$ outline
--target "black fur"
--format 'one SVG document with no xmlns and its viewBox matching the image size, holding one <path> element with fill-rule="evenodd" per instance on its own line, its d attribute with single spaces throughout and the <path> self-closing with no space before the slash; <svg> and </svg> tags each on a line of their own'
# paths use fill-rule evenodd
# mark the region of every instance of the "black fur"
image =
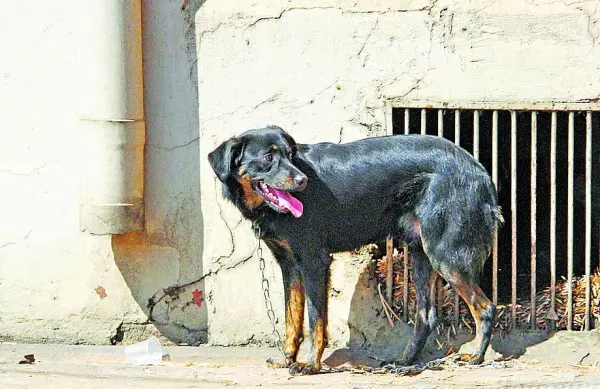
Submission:
<svg viewBox="0 0 600 389">
<path fill-rule="evenodd" d="M 473 364 L 481 362 L 491 335 L 494 308 L 477 285 L 484 263 L 491 250 L 495 225 L 501 220 L 494 187 L 487 172 L 470 154 L 446 140 L 430 136 L 408 135 L 370 138 L 345 144 L 322 143 L 296 145 L 293 139 L 278 126 L 248 131 L 223 143 L 209 155 L 209 161 L 223 185 L 225 197 L 235 203 L 244 216 L 260 226 L 261 238 L 267 241 L 281 267 L 284 277 L 294 269 L 300 274 L 306 295 L 313 352 L 307 365 L 295 361 L 296 350 L 286 350 L 294 357 L 285 362 L 293 373 L 312 374 L 320 369 L 321 341 L 327 341 L 319 326 L 327 323 L 327 290 L 331 253 L 353 249 L 366 244 L 393 237 L 412 245 L 412 249 L 418 300 L 418 310 L 414 334 L 401 359 L 404 363 L 412 362 L 423 346 L 430 332 L 435 326 L 435 279 L 439 275 L 452 284 L 468 303 L 478 323 L 478 336 L 481 340 L 477 353 L 472 359 Z M 259 182 L 290 193 L 304 204 L 304 214 L 297 218 L 265 202 L 259 194 L 248 191 L 248 181 L 254 190 Z M 290 282 L 284 279 L 286 289 Z"/>
</svg>

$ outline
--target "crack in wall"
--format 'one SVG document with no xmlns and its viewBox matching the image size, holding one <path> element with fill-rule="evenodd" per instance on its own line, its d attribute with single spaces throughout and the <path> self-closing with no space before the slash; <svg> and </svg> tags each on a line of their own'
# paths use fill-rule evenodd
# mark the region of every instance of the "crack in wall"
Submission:
<svg viewBox="0 0 600 389">
<path fill-rule="evenodd" d="M 7 241 L 1 244 L 0 245 L 0 249 L 2 249 L 11 245 L 14 245 L 18 243 L 18 241 L 27 239 L 29 237 L 33 230 L 29 230 L 24 236 L 20 237 L 15 241 Z"/>
<path fill-rule="evenodd" d="M 150 144 L 150 146 L 157 149 L 164 150 L 172 151 L 176 149 L 186 147 L 194 143 L 198 142 L 200 137 L 199 136 L 194 138 L 183 144 L 172 146 L 174 147 L 167 147 L 156 144 Z"/>
<path fill-rule="evenodd" d="M 254 19 L 248 24 L 244 30 L 248 30 L 249 28 L 254 27 L 263 21 L 274 20 L 280 20 L 286 13 L 294 11 L 321 10 L 339 10 L 343 14 L 372 14 L 383 15 L 391 13 L 406 13 L 430 11 L 434 7 L 437 2 L 437 0 L 431 4 L 420 8 L 410 9 L 399 9 L 377 10 L 361 10 L 345 9 L 340 6 L 304 7 L 292 7 L 283 9 L 278 15 L 261 17 Z M 219 22 L 215 27 L 200 32 L 198 39 L 197 55 L 199 56 L 201 42 L 205 35 L 215 32 L 224 25 L 231 26 L 231 24 L 223 22 Z"/>
<path fill-rule="evenodd" d="M 362 45 L 360 49 L 356 55 L 357 57 L 360 56 L 360 55 L 366 46 L 375 29 L 377 28 L 379 22 L 379 18 L 376 18 L 373 26 L 369 32 Z"/>
<path fill-rule="evenodd" d="M 228 231 L 230 237 L 231 245 L 231 249 L 230 253 L 224 256 L 221 256 L 214 261 L 218 263 L 223 259 L 229 259 L 234 254 L 235 250 L 235 241 L 233 231 L 228 224 L 223 215 L 223 210 L 219 201 L 218 196 L 219 191 L 220 187 L 220 183 L 217 178 L 214 178 L 215 186 L 214 195 L 215 193 L 215 203 L 217 204 L 219 211 L 219 216 L 225 225 Z"/>
</svg>

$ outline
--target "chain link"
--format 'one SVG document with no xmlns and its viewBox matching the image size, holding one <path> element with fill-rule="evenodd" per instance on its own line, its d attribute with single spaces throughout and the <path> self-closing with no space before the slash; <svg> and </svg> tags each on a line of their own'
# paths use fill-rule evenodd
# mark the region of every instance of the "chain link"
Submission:
<svg viewBox="0 0 600 389">
<path fill-rule="evenodd" d="M 277 319 L 272 304 L 270 293 L 270 286 L 269 281 L 266 277 L 265 272 L 266 265 L 261 244 L 260 234 L 261 235 L 260 225 L 254 223 L 253 227 L 255 235 L 258 240 L 258 245 L 256 250 L 259 261 L 259 266 L 261 271 L 262 281 L 262 287 L 267 315 L 271 323 L 273 330 L 272 334 L 274 335 L 277 347 L 282 354 L 285 360 L 287 358 L 284 351 L 282 339 L 276 325 Z"/>
</svg>

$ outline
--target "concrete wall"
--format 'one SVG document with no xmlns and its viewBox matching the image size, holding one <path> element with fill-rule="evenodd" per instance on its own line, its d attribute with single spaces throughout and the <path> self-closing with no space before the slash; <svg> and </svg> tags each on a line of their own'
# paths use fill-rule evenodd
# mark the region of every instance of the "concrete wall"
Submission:
<svg viewBox="0 0 600 389">
<path fill-rule="evenodd" d="M 189 283 L 201 278 L 202 226 L 200 200 L 197 101 L 193 15 L 200 5 L 195 2 L 183 13 L 180 0 L 146 0 L 143 5 L 146 136 L 145 176 L 146 232 L 124 236 L 95 236 L 79 231 L 80 165 L 86 156 L 79 153 L 81 132 L 78 108 L 77 68 L 78 27 L 77 9 L 81 2 L 59 0 L 51 2 L 23 1 L 5 3 L 0 14 L 0 34 L 10 38 L 0 40 L 0 182 L 0 341 L 53 342 L 105 344 L 122 340 L 126 342 L 144 338 L 158 329 L 172 341 L 195 343 L 204 339 L 206 331 L 206 305 L 193 297 L 194 290 L 203 291 L 201 283 L 193 283 L 181 290 L 167 289 L 170 295 L 162 298 L 162 289 Z M 157 292 L 158 302 L 151 318 L 161 325 L 148 324 L 148 300 Z"/>
<path fill-rule="evenodd" d="M 279 124 L 301 142 L 327 141 L 342 142 L 386 132 L 384 102 L 390 98 L 475 101 L 599 100 L 600 96 L 600 20 L 600 11 L 596 1 L 569 2 L 524 0 L 430 1 L 425 0 L 397 1 L 294 0 L 285 2 L 259 2 L 248 0 L 223 0 L 206 2 L 196 16 L 199 68 L 202 207 L 205 227 L 203 261 L 206 271 L 214 275 L 207 279 L 210 342 L 220 344 L 272 341 L 263 305 L 257 261 L 251 257 L 255 244 L 248 222 L 242 220 L 233 206 L 222 199 L 219 184 L 206 160 L 206 154 L 223 140 L 246 129 L 267 124 Z M 375 315 L 376 302 L 372 282 L 355 284 L 357 279 L 369 280 L 368 267 L 363 262 L 346 258 L 338 261 L 332 273 L 331 341 L 340 344 L 374 338 L 385 326 L 384 319 Z M 268 267 L 278 317 L 283 318 L 280 279 L 276 266 L 270 261 Z"/>
</svg>

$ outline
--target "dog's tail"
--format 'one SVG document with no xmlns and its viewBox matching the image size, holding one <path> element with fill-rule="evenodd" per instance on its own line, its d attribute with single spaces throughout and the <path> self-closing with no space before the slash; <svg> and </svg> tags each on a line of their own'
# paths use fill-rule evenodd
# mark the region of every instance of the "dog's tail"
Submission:
<svg viewBox="0 0 600 389">
<path fill-rule="evenodd" d="M 500 206 L 499 205 L 494 208 L 491 209 L 492 215 L 496 222 L 499 227 L 501 227 L 503 226 L 505 222 L 504 218 L 502 214 L 502 210 Z"/>
</svg>

